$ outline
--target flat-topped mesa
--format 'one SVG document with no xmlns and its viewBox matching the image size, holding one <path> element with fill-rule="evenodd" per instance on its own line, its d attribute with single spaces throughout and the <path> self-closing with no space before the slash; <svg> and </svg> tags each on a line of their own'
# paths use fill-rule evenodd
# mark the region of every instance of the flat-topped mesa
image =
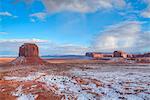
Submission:
<svg viewBox="0 0 150 100">
<path fill-rule="evenodd" d="M 113 57 L 120 57 L 127 58 L 128 56 L 128 54 L 126 52 L 122 51 L 114 51 L 113 53 Z"/>
<path fill-rule="evenodd" d="M 13 61 L 10 63 L 13 65 L 40 65 L 47 64 L 47 62 L 40 58 L 39 55 L 39 50 L 37 45 L 32 43 L 24 43 L 19 49 L 19 57 L 18 57 Z"/>
<path fill-rule="evenodd" d="M 26 43 L 20 47 L 19 50 L 19 57 L 39 57 L 39 50 L 37 45 L 32 43 Z"/>
</svg>

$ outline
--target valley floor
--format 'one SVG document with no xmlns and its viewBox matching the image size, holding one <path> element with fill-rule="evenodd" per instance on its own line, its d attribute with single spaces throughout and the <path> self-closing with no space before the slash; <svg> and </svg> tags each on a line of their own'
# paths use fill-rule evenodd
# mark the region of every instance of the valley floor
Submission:
<svg viewBox="0 0 150 100">
<path fill-rule="evenodd" d="M 78 64 L 67 63 L 63 64 L 52 64 L 45 66 L 17 66 L 11 67 L 12 70 L 7 70 L 10 68 L 4 70 L 1 67 L 0 78 L 0 100 L 56 100 L 150 100 L 150 65 L 147 64 L 143 65 L 122 65 L 112 64 L 114 65 L 106 64 L 90 64 L 86 63 Z"/>
</svg>

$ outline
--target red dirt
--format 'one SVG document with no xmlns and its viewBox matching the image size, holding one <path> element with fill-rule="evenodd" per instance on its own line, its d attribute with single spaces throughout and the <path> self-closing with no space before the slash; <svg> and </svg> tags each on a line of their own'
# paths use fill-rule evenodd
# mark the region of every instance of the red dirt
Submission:
<svg viewBox="0 0 150 100">
<path fill-rule="evenodd" d="M 22 89 L 24 94 L 28 94 L 31 93 L 35 95 L 36 95 L 36 99 L 34 100 L 49 100 L 51 97 L 51 100 L 62 100 L 60 99 L 64 97 L 62 96 L 58 95 L 60 96 L 54 94 L 54 93 L 46 88 L 45 88 L 43 83 L 31 81 L 27 82 L 23 82 L 13 81 L 0 80 L 0 100 L 16 100 L 17 97 L 12 95 L 11 93 L 17 90 L 15 89 L 19 86 L 23 86 Z"/>
</svg>

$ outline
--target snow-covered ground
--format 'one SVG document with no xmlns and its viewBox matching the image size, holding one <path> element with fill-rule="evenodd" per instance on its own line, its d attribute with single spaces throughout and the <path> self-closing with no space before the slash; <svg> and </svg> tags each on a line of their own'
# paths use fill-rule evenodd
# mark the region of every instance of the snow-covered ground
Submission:
<svg viewBox="0 0 150 100">
<path fill-rule="evenodd" d="M 104 92 L 106 94 L 100 98 L 103 100 L 118 100 L 122 99 L 133 100 L 150 100 L 150 73 L 136 72 L 124 72 L 120 71 L 114 72 L 116 71 L 110 72 L 101 72 L 98 70 L 88 70 L 83 71 L 75 69 L 74 71 L 71 71 L 74 75 L 79 76 L 83 78 L 92 78 L 96 79 L 100 81 L 104 84 L 104 86 L 96 89 L 96 87 L 94 90 L 95 92 L 100 93 Z M 97 90 L 99 91 L 96 91 Z"/>
<path fill-rule="evenodd" d="M 70 69 L 67 73 L 71 74 L 67 76 L 61 75 L 55 75 L 44 73 L 37 72 L 31 74 L 26 77 L 5 77 L 5 80 L 12 80 L 24 82 L 33 81 L 45 83 L 45 85 L 48 89 L 52 91 L 57 95 L 63 95 L 65 96 L 61 99 L 64 100 L 75 100 L 73 99 L 82 100 L 150 100 L 150 75 L 149 71 L 145 72 L 137 70 L 131 71 L 120 70 L 112 71 L 103 71 L 100 69 L 95 68 L 91 69 L 87 69 L 81 70 L 82 69 L 72 68 L 74 69 Z M 35 96 L 33 93 L 25 94 L 22 91 L 22 87 L 20 86 L 11 94 L 18 96 L 18 100 L 34 100 Z M 150 66 L 146 67 L 149 68 L 149 67 Z"/>
</svg>

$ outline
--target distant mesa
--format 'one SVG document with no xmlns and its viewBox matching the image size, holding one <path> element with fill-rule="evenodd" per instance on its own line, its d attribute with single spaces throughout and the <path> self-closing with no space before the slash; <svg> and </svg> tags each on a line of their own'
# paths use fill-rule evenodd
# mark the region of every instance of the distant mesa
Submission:
<svg viewBox="0 0 150 100">
<path fill-rule="evenodd" d="M 113 60 L 113 58 L 123 60 L 121 61 L 125 60 L 124 61 L 130 60 L 132 62 L 133 61 L 141 63 L 150 63 L 150 52 L 142 54 L 129 54 L 121 50 L 117 50 L 119 51 L 114 51 L 113 53 L 99 52 L 87 52 L 85 55 L 89 57 L 93 57 L 91 58 L 95 59 L 99 60 L 97 59 L 102 60 Z"/>
<path fill-rule="evenodd" d="M 150 57 L 150 51 L 149 53 L 145 53 L 144 56 L 145 57 Z"/>
<path fill-rule="evenodd" d="M 101 58 L 107 58 L 105 57 L 114 58 L 112 57 L 121 58 L 131 58 L 132 56 L 132 54 L 129 54 L 125 52 L 120 50 L 121 51 L 114 51 L 113 53 L 109 53 L 95 52 L 87 52 L 86 55 L 87 56 L 94 58 L 98 58 L 96 59 Z"/>
<path fill-rule="evenodd" d="M 128 56 L 128 54 L 126 52 L 122 51 L 114 51 L 113 53 L 113 57 L 118 57 L 127 58 Z"/>
<path fill-rule="evenodd" d="M 109 57 L 113 57 L 113 54 L 109 53 L 96 52 L 88 52 L 87 51 L 86 56 L 98 59 L 100 58 Z"/>
<path fill-rule="evenodd" d="M 42 59 L 39 57 L 39 49 L 37 45 L 33 43 L 24 43 L 19 49 L 19 57 L 17 57 L 13 62 L 12 60 L 11 64 L 16 65 L 39 65 L 46 64 L 46 62 Z"/>
</svg>

